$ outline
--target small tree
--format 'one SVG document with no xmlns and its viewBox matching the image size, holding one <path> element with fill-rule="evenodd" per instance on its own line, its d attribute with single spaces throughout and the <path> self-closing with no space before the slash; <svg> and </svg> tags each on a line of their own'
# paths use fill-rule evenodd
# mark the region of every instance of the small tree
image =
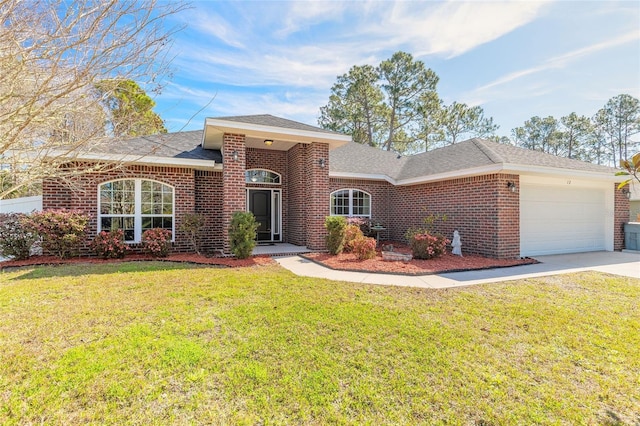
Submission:
<svg viewBox="0 0 640 426">
<path fill-rule="evenodd" d="M 327 216 L 324 225 L 328 232 L 328 234 L 326 238 L 327 248 L 330 254 L 335 255 L 339 254 L 343 251 L 345 239 L 345 231 L 347 226 L 347 222 L 345 218 L 341 216 Z"/>
<path fill-rule="evenodd" d="M 179 230 L 187 234 L 187 237 L 194 251 L 199 255 L 201 254 L 200 249 L 200 235 L 201 231 L 204 226 L 205 222 L 205 217 L 200 214 L 195 213 L 191 214 L 187 214 L 183 217 L 182 222 L 179 227 Z"/>
<path fill-rule="evenodd" d="M 618 185 L 618 189 L 621 189 L 631 184 L 634 179 L 640 183 L 640 152 L 634 155 L 630 160 L 620 160 L 620 166 L 625 170 L 615 173 L 618 175 L 630 176 L 629 178 Z"/>
<path fill-rule="evenodd" d="M 80 247 L 86 236 L 86 230 L 89 219 L 89 215 L 77 210 L 71 210 L 61 209 L 59 210 L 49 210 L 40 212 L 36 212 L 25 218 L 24 222 L 26 227 L 29 231 L 38 235 L 42 240 L 42 246 L 44 250 L 52 254 L 61 258 L 67 258 L 79 255 Z"/>
<path fill-rule="evenodd" d="M 24 222 L 25 214 L 10 213 L 8 214 L 0 214 L 0 255 L 5 256 L 10 256 L 16 259 L 25 259 L 29 257 L 31 248 L 33 244 L 38 238 L 37 234 L 33 233 L 24 226 Z"/>
<path fill-rule="evenodd" d="M 254 216 L 251 212 L 239 211 L 233 213 L 232 219 L 229 229 L 229 235 L 231 251 L 237 258 L 242 259 L 248 258 L 251 255 L 256 243 L 257 232 L 256 232 L 259 225 L 255 220 Z"/>
</svg>

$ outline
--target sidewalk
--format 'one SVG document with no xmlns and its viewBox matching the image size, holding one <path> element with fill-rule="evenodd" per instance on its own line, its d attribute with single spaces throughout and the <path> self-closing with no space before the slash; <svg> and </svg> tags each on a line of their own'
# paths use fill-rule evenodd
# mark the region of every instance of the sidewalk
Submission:
<svg viewBox="0 0 640 426">
<path fill-rule="evenodd" d="M 376 284 L 428 288 L 448 288 L 536 277 L 591 270 L 640 279 L 640 254 L 623 252 L 591 252 L 586 253 L 540 256 L 535 259 L 542 263 L 486 270 L 449 273 L 433 275 L 410 276 L 333 270 L 298 256 L 287 256 L 274 258 L 280 265 L 297 275 L 343 281 L 371 284 Z"/>
</svg>

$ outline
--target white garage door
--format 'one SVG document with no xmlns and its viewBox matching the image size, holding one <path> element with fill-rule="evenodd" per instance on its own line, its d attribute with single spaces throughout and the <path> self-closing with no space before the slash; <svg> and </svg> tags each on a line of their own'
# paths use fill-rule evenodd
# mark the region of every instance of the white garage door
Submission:
<svg viewBox="0 0 640 426">
<path fill-rule="evenodd" d="M 520 236 L 521 256 L 527 256 L 605 250 L 606 246 L 606 190 L 602 188 L 592 188 L 564 186 L 522 184 L 520 191 Z"/>
</svg>

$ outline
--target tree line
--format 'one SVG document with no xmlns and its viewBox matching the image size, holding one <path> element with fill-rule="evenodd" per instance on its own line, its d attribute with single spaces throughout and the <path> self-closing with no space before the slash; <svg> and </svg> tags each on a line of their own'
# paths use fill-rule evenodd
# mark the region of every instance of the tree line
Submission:
<svg viewBox="0 0 640 426">
<path fill-rule="evenodd" d="M 580 116 L 574 112 L 558 119 L 551 116 L 543 118 L 537 116 L 525 121 L 524 125 L 511 130 L 510 136 L 497 136 L 498 127 L 492 117 L 486 117 L 482 107 L 456 102 L 446 105 L 440 98 L 436 89 L 439 79 L 435 72 L 407 52 L 398 52 L 375 67 L 370 65 L 354 66 L 346 73 L 337 77 L 336 83 L 332 86 L 328 103 L 320 108 L 319 125 L 326 129 L 351 134 L 355 142 L 403 154 L 425 151 L 452 144 L 474 137 L 486 138 L 552 154 L 605 165 L 618 165 L 621 160 L 628 158 L 640 148 L 634 136 L 640 133 L 640 102 L 631 95 L 622 94 L 612 98 L 592 117 Z"/>
</svg>

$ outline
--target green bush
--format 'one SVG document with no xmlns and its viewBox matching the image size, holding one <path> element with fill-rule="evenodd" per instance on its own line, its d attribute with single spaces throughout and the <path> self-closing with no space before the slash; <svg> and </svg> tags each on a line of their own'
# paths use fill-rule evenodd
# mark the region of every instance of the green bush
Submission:
<svg viewBox="0 0 640 426">
<path fill-rule="evenodd" d="M 327 216 L 324 225 L 328 232 L 326 239 L 327 248 L 330 254 L 335 255 L 339 254 L 343 251 L 345 238 L 345 231 L 347 226 L 347 222 L 345 218 L 341 216 Z"/>
<path fill-rule="evenodd" d="M 72 210 L 61 209 L 57 210 L 48 210 L 34 213 L 25 217 L 24 222 L 26 229 L 33 233 L 37 234 L 42 240 L 42 247 L 45 251 L 61 258 L 67 258 L 77 256 L 81 245 L 85 240 L 86 236 L 86 230 L 89 219 L 89 215 L 77 210 Z"/>
<path fill-rule="evenodd" d="M 10 213 L 6 214 L 0 214 L 0 256 L 11 257 L 18 259 L 25 259 L 29 257 L 31 248 L 34 242 L 38 240 L 38 235 L 26 228 L 24 222 L 26 215 L 17 213 Z"/>
<path fill-rule="evenodd" d="M 376 239 L 369 237 L 362 236 L 357 238 L 353 242 L 353 251 L 359 260 L 363 260 L 372 259 L 376 257 Z"/>
<path fill-rule="evenodd" d="M 233 213 L 229 231 L 229 235 L 231 252 L 239 259 L 243 259 L 247 258 L 251 255 L 256 243 L 255 238 L 256 240 L 257 235 L 256 231 L 259 225 L 255 220 L 254 215 L 250 212 L 239 211 Z"/>
<path fill-rule="evenodd" d="M 200 249 L 200 237 L 202 229 L 205 223 L 205 218 L 203 215 L 195 213 L 191 213 L 183 216 L 182 221 L 180 225 L 179 230 L 186 233 L 194 251 L 199 255 L 201 254 Z"/>
</svg>

